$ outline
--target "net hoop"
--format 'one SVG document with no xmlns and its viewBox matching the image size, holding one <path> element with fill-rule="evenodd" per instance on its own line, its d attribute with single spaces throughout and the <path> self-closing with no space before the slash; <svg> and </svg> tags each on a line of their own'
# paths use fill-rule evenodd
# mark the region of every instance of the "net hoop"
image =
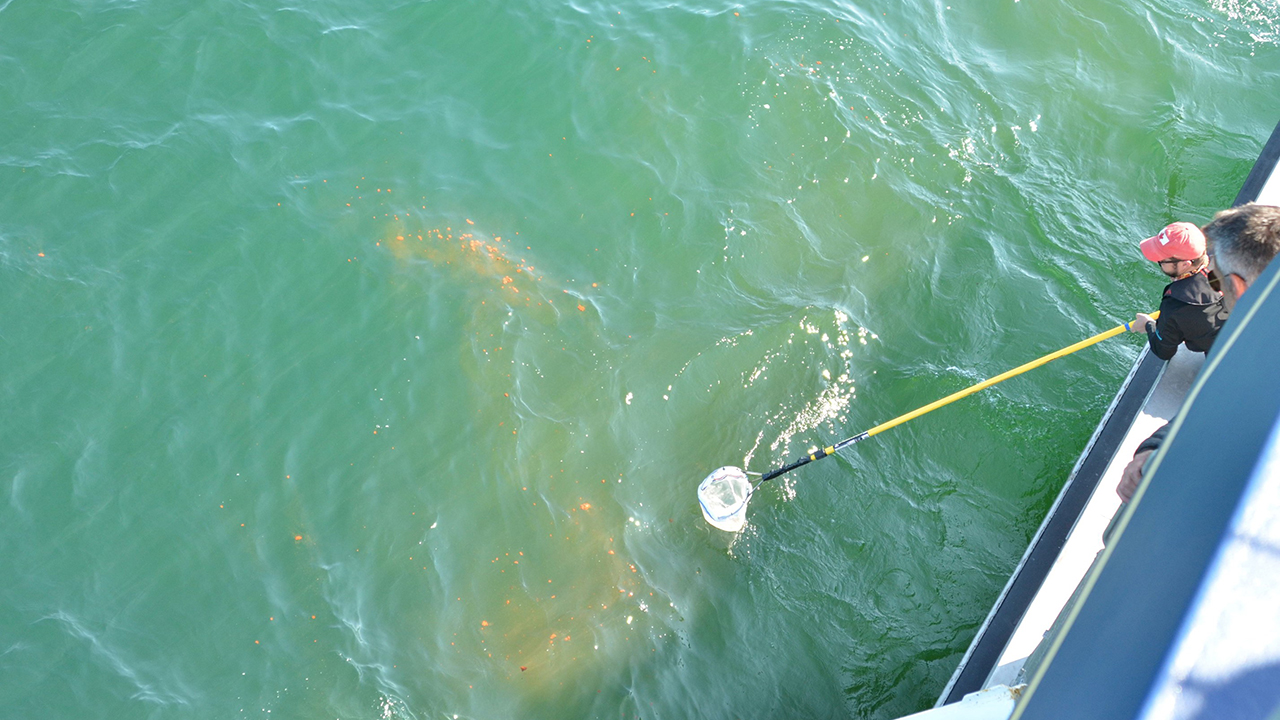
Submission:
<svg viewBox="0 0 1280 720">
<path fill-rule="evenodd" d="M 701 482 L 698 488 L 699 505 L 705 520 L 712 526 L 724 531 L 736 533 L 742 529 L 746 522 L 746 507 L 753 490 L 750 482 L 742 469 L 734 466 L 725 466 L 714 471 Z M 729 502 L 723 502 L 727 498 Z"/>
</svg>

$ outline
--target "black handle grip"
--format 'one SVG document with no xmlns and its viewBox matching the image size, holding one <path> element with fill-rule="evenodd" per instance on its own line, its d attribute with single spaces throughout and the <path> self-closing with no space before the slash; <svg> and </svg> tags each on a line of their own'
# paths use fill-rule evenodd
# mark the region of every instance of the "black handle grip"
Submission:
<svg viewBox="0 0 1280 720">
<path fill-rule="evenodd" d="M 815 453 L 802 457 L 787 465 L 764 474 L 757 485 L 761 484 L 811 462 L 828 456 L 843 448 L 870 437 L 869 432 L 863 432 L 858 435 L 848 438 L 831 447 L 829 452 L 825 449 L 818 449 Z"/>
<path fill-rule="evenodd" d="M 819 449 L 816 453 L 802 457 L 792 463 L 769 472 L 762 476 L 760 483 L 766 482 L 781 475 L 821 458 L 826 457 L 827 454 L 824 449 Z"/>
</svg>

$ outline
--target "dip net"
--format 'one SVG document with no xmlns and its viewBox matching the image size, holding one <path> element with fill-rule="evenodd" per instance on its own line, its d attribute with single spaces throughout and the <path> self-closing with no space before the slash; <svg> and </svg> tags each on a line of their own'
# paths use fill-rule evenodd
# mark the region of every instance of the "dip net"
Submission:
<svg viewBox="0 0 1280 720">
<path fill-rule="evenodd" d="M 707 522 L 716 528 L 729 532 L 738 532 L 745 525 L 747 504 L 753 489 L 747 476 L 741 468 L 726 465 L 714 471 L 703 480 L 698 488 L 698 497 L 702 512 Z"/>
</svg>

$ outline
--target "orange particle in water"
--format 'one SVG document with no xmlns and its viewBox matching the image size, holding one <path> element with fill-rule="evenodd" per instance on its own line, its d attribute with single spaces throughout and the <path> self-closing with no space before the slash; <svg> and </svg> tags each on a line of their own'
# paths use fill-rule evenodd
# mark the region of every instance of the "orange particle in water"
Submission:
<svg viewBox="0 0 1280 720">
<path fill-rule="evenodd" d="M 473 225 L 475 224 L 472 220 L 468 219 L 466 219 L 466 221 L 469 225 Z"/>
<path fill-rule="evenodd" d="M 577 306 L 580 311 L 585 311 L 585 307 L 582 305 L 580 304 Z"/>
<path fill-rule="evenodd" d="M 581 510 L 590 510 L 592 506 L 588 503 L 583 503 L 579 506 Z"/>
<path fill-rule="evenodd" d="M 295 535 L 295 541 L 299 541 L 303 538 L 302 537 L 301 535 Z"/>
<path fill-rule="evenodd" d="M 397 236 L 396 239 L 398 241 L 402 241 L 405 239 L 404 236 Z"/>
<path fill-rule="evenodd" d="M 527 667 L 525 666 L 520 666 L 520 669 L 522 672 L 527 670 Z"/>
<path fill-rule="evenodd" d="M 488 621 L 486 620 L 482 620 L 481 625 L 483 627 L 488 627 L 489 625 Z"/>
<path fill-rule="evenodd" d="M 553 633 L 550 635 L 550 639 L 554 639 L 557 637 L 557 633 Z"/>
<path fill-rule="evenodd" d="M 38 255 L 38 257 L 45 257 L 45 255 L 43 252 L 39 252 Z"/>
<path fill-rule="evenodd" d="M 595 288 L 599 287 L 598 286 L 598 283 L 592 283 L 592 287 Z"/>
</svg>

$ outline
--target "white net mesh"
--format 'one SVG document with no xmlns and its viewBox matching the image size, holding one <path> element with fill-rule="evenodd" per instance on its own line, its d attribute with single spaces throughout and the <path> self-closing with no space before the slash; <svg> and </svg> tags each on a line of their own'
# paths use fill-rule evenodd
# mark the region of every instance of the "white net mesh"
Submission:
<svg viewBox="0 0 1280 720">
<path fill-rule="evenodd" d="M 752 491 L 751 483 L 742 469 L 730 465 L 715 470 L 703 480 L 698 489 L 698 497 L 703 514 L 708 523 L 719 529 L 731 532 L 737 532 L 745 525 L 747 503 Z"/>
</svg>

